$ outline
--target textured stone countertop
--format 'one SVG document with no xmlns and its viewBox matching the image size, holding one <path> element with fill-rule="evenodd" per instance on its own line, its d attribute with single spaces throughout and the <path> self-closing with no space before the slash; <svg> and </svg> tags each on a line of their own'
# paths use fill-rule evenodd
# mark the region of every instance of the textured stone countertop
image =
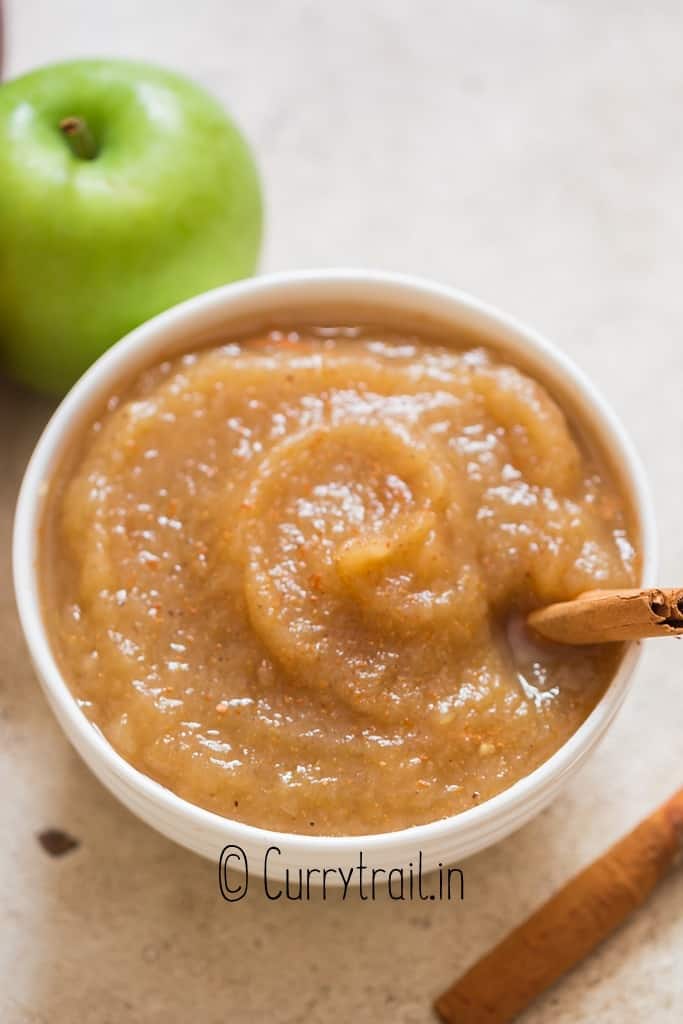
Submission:
<svg viewBox="0 0 683 1024">
<path fill-rule="evenodd" d="M 265 0 L 123 0 L 108 5 L 77 0 L 8 0 L 7 71 L 10 75 L 55 58 L 98 54 L 134 55 L 177 66 L 216 91 L 237 114 L 258 151 L 267 189 L 269 213 L 265 269 L 357 264 L 417 272 L 459 286 L 520 316 L 558 342 L 597 382 L 628 426 L 647 465 L 658 510 L 662 582 L 683 583 L 683 474 L 678 443 L 683 435 L 683 132 L 682 7 L 671 2 L 460 2 Z M 431 998 L 538 903 L 683 781 L 683 646 L 651 641 L 628 702 L 598 753 L 547 812 L 500 845 L 465 862 L 465 903 L 270 904 L 258 895 L 230 906 L 218 897 L 215 866 L 171 844 L 130 815 L 98 784 L 65 740 L 38 689 L 16 620 L 9 576 L 10 527 L 17 486 L 29 452 L 50 411 L 50 404 L 0 384 L 0 834 L 0 1019 L 7 1024 L 151 1024 L 345 1021 L 423 1024 L 432 1020 Z M 604 948 L 529 1011 L 523 1024 L 628 1024 L 645 1020 L 673 1024 L 683 1019 L 683 874 L 679 873 Z M 46 855 L 35 835 L 51 825 L 77 837 L 79 847 L 59 859 Z"/>
</svg>

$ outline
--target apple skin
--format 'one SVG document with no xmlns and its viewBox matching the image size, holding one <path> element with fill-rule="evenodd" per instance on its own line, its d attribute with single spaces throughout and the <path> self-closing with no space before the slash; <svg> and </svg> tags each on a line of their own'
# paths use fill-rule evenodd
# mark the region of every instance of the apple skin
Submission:
<svg viewBox="0 0 683 1024">
<path fill-rule="evenodd" d="M 146 319 L 192 295 L 253 273 L 258 261 L 262 230 L 262 204 L 258 173 L 246 142 L 220 105 L 201 88 L 180 75 L 147 64 L 118 60 L 65 62 L 40 69 L 0 86 L 0 363 L 8 374 L 39 391 L 63 393 L 108 346 Z M 59 122 L 74 115 L 85 119 L 99 149 L 93 160 L 76 157 Z"/>
</svg>

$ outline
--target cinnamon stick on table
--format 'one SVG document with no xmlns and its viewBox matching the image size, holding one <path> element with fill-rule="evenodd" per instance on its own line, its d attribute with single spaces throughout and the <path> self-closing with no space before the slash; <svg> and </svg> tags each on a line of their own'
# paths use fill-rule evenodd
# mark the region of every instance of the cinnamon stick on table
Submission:
<svg viewBox="0 0 683 1024">
<path fill-rule="evenodd" d="M 682 788 L 629 834 L 578 875 L 464 975 L 455 985 L 438 998 L 435 1007 L 446 1024 L 508 1024 L 535 998 L 587 955 L 631 914 L 647 897 L 683 854 L 683 792 Z"/>
<path fill-rule="evenodd" d="M 648 637 L 683 635 L 683 588 L 652 589 L 597 590 L 584 593 L 572 601 L 556 603 L 532 612 L 526 619 L 532 628 L 546 638 L 563 643 L 576 645 L 644 639 Z"/>
</svg>

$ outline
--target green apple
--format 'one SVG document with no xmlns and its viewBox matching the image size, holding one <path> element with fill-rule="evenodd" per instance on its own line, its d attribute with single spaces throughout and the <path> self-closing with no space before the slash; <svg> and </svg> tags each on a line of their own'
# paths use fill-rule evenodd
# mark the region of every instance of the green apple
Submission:
<svg viewBox="0 0 683 1024">
<path fill-rule="evenodd" d="M 0 360 L 6 371 L 26 384 L 50 392 L 64 391 L 113 342 L 144 320 L 175 303 L 204 290 L 253 273 L 258 259 L 262 224 L 261 194 L 256 167 L 245 141 L 222 107 L 201 88 L 179 75 L 145 64 L 116 60 L 66 62 L 37 70 L 0 86 Z"/>
</svg>

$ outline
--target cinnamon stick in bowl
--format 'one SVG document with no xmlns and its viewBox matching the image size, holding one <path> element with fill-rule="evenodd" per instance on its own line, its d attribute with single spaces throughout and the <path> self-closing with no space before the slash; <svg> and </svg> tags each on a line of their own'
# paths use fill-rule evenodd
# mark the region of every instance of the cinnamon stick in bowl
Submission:
<svg viewBox="0 0 683 1024">
<path fill-rule="evenodd" d="M 556 603 L 532 612 L 527 619 L 529 625 L 537 632 L 548 639 L 571 645 L 581 645 L 608 642 L 631 641 L 652 637 L 683 635 L 683 588 L 651 589 L 599 590 L 585 592 L 572 601 Z"/>
<path fill-rule="evenodd" d="M 614 931 L 640 905 L 683 855 L 683 788 L 666 802 L 601 857 L 567 883 L 562 889 L 466 973 L 460 980 L 437 999 L 435 1008 L 446 1024 L 508 1024 L 539 995 L 579 962 Z"/>
</svg>

